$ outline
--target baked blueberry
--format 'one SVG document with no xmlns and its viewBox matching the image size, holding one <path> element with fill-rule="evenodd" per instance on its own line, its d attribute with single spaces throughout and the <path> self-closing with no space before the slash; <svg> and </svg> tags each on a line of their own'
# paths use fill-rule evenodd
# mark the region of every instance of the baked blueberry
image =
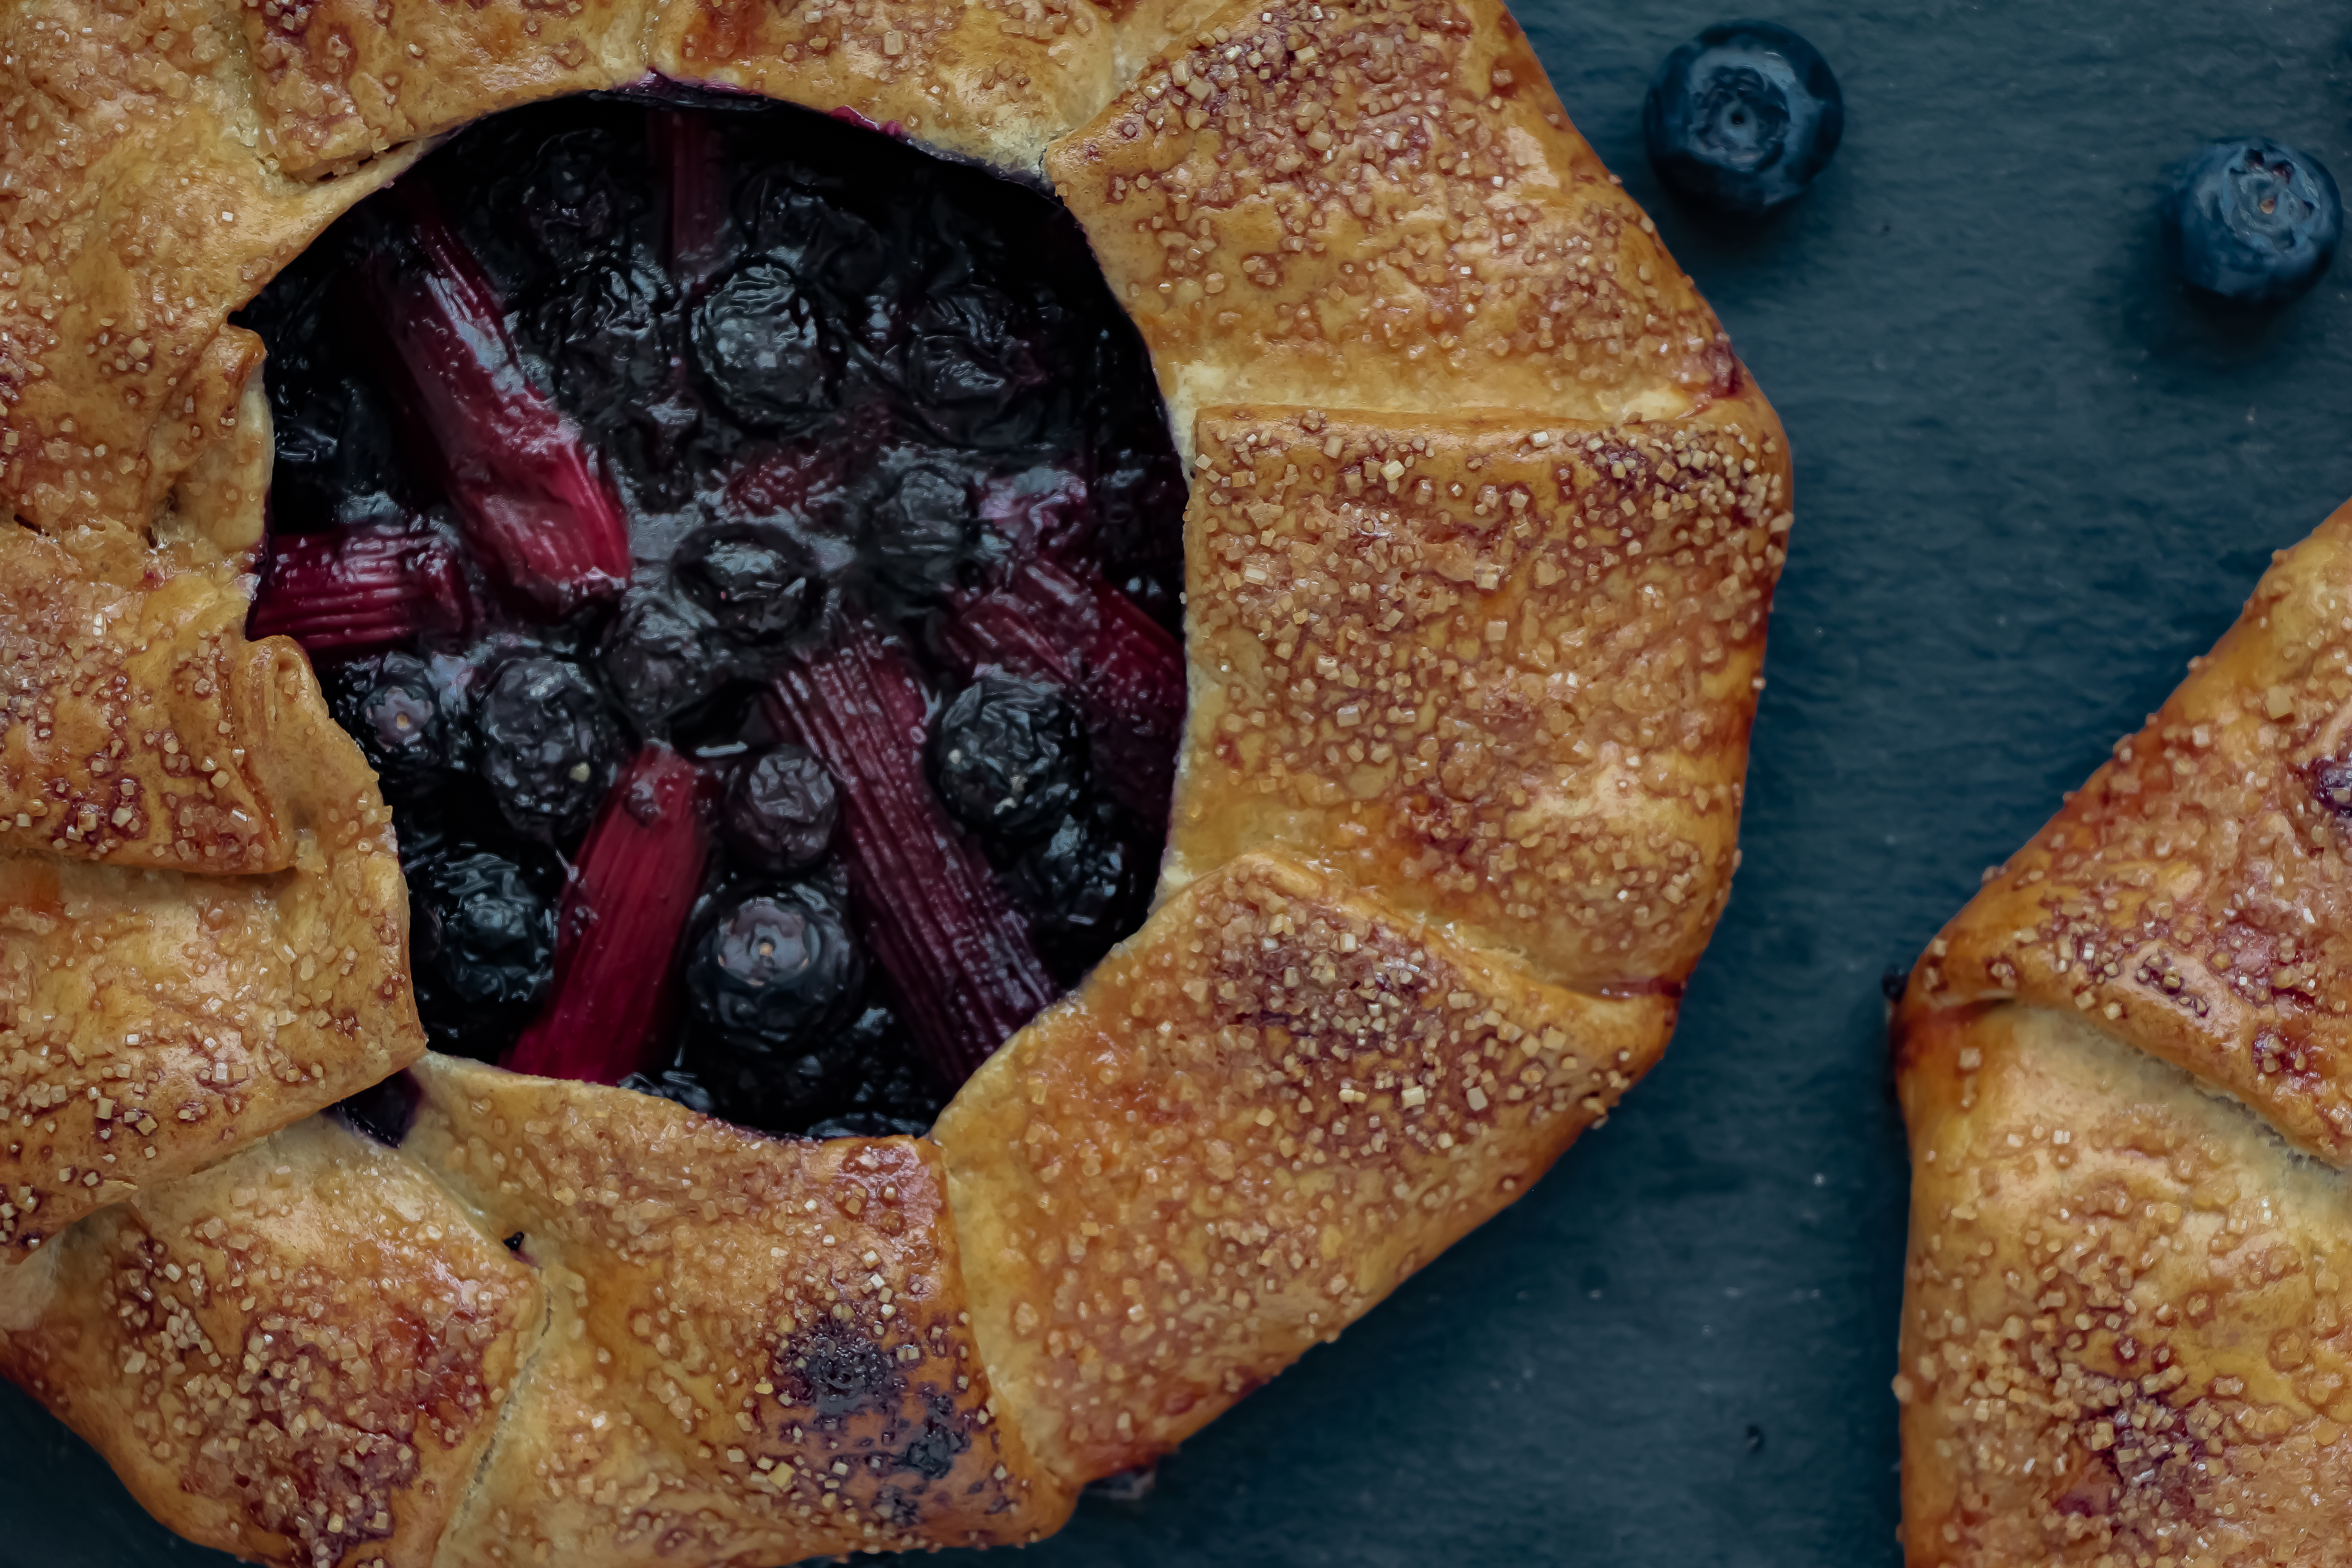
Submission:
<svg viewBox="0 0 2352 1568">
<path fill-rule="evenodd" d="M 697 1020 L 718 1036 L 739 1059 L 750 1056 L 772 1065 L 783 1063 L 806 1043 L 842 1023 L 863 984 L 863 961 L 831 896 L 821 889 L 803 884 L 778 893 L 755 894 L 722 908 L 697 946 L 688 971 L 688 988 Z"/>
<path fill-rule="evenodd" d="M 2329 267 L 2342 235 L 2343 216 L 2338 189 L 2327 169 L 2305 154 L 2266 138 L 2234 138 L 2210 142 L 2175 170 L 2163 205 L 2162 220 L 2168 249 L 2180 276 L 2192 286 L 2228 300 L 2249 304 L 2276 303 L 2306 291 Z"/>
<path fill-rule="evenodd" d="M 739 213 L 755 247 L 840 301 L 862 300 L 880 290 L 892 271 L 892 246 L 866 218 L 804 184 L 791 170 L 774 169 L 759 172 L 744 183 Z"/>
<path fill-rule="evenodd" d="M 627 177 L 624 137 L 605 126 L 577 126 L 548 135 L 532 136 L 524 125 L 492 128 L 493 135 L 473 150 L 489 159 L 513 159 L 512 172 L 492 177 L 483 189 L 482 223 L 474 226 L 484 242 L 485 260 L 512 286 L 543 274 L 566 272 L 597 259 L 625 244 L 652 203 Z"/>
<path fill-rule="evenodd" d="M 1841 90 L 1824 58 L 1802 37 L 1776 24 L 1746 20 L 1713 26 L 1671 53 L 1661 66 L 1644 100 L 1643 128 L 1648 153 L 1662 180 L 1685 195 L 1724 212 L 1750 215 L 1763 212 L 1800 195 L 1830 163 L 1842 137 L 1843 114 Z"/>
<path fill-rule="evenodd" d="M 917 462 L 906 468 L 886 497 L 869 509 L 866 521 L 867 549 L 877 575 L 901 593 L 918 600 L 937 594 L 951 581 L 958 566 L 973 552 L 979 522 L 968 485 L 961 475 L 942 462 Z"/>
<path fill-rule="evenodd" d="M 957 695 L 939 717 L 932 739 L 932 769 L 939 795 L 958 819 L 979 833 L 1000 839 L 1021 839 L 1050 828 L 1076 805 L 1087 776 L 1085 738 L 1071 706 L 1056 689 L 1040 682 L 1000 673 L 987 673 Z"/>
<path fill-rule="evenodd" d="M 679 306 L 668 279 L 644 256 L 620 250 L 580 267 L 562 278 L 538 300 L 522 321 L 527 340 L 548 362 L 562 402 L 593 429 L 604 433 L 639 419 L 639 409 L 662 401 L 681 348 Z"/>
<path fill-rule="evenodd" d="M 520 833 L 544 840 L 564 839 L 583 830 L 611 780 L 616 737 L 603 697 L 576 665 L 546 655 L 514 658 L 498 667 L 476 703 L 478 769 L 509 823 Z"/>
<path fill-rule="evenodd" d="M 1027 848 L 1013 865 L 1009 879 L 1041 941 L 1054 955 L 1082 966 L 1099 957 L 1133 921 L 1140 880 L 1136 856 L 1127 841 L 1115 808 L 1102 805 L 1070 812 L 1044 837 Z"/>
<path fill-rule="evenodd" d="M 598 660 L 610 689 L 639 735 L 655 737 L 666 734 L 672 719 L 707 696 L 714 676 L 713 655 L 706 637 L 710 622 L 665 592 L 632 589 L 604 636 Z"/>
<path fill-rule="evenodd" d="M 412 950 L 420 1013 L 437 1045 L 465 1054 L 491 1058 L 505 1048 L 530 1009 L 545 996 L 551 982 L 555 934 L 554 910 L 514 861 L 485 850 L 434 858 L 408 868 L 413 910 Z"/>
<path fill-rule="evenodd" d="M 439 687 L 425 661 L 413 654 L 396 651 L 353 661 L 332 671 L 328 679 L 331 712 L 355 740 L 387 787 L 399 790 L 423 784 L 449 764 L 450 733 L 441 708 Z"/>
<path fill-rule="evenodd" d="M 757 260 L 740 268 L 696 308 L 692 335 L 695 360 L 721 403 L 739 419 L 753 426 L 795 431 L 808 429 L 836 406 L 839 357 L 814 306 L 789 268 L 773 261 Z"/>
<path fill-rule="evenodd" d="M 824 858 L 840 815 L 836 783 L 812 754 L 797 746 L 779 745 L 761 752 L 736 773 L 724 798 L 720 817 L 729 847 L 756 867 L 787 875 L 806 869 Z"/>
<path fill-rule="evenodd" d="M 974 282 L 942 290 L 926 298 L 914 317 L 905 355 L 907 390 L 914 416 L 941 439 L 961 446 L 992 447 L 1018 445 L 1035 435 L 1045 410 L 1037 394 L 1049 374 L 1025 331 L 1014 302 L 1001 290 Z"/>
<path fill-rule="evenodd" d="M 810 551 L 783 529 L 769 524 L 735 522 L 709 525 L 688 536 L 674 558 L 674 573 L 682 589 L 709 613 L 732 639 L 745 644 L 772 644 L 788 637 L 810 623 L 824 591 Z"/>
</svg>

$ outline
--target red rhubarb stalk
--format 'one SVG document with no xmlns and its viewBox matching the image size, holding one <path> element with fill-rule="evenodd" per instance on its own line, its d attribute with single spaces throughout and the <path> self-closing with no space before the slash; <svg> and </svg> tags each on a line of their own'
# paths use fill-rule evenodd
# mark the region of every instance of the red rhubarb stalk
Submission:
<svg viewBox="0 0 2352 1568">
<path fill-rule="evenodd" d="M 725 265 L 732 250 L 723 154 L 713 117 L 706 111 L 675 110 L 656 113 L 650 121 L 656 161 L 667 176 L 666 259 L 670 275 L 688 301 L 698 299 Z"/>
<path fill-rule="evenodd" d="M 940 632 L 942 647 L 965 680 L 990 667 L 1055 684 L 1068 692 L 1087 727 L 1095 774 L 1108 793 L 1147 822 L 1166 821 L 1185 713 L 1186 688 L 1182 652 L 1176 639 L 1116 586 L 1082 563 L 1056 564 L 1041 558 L 1017 563 L 991 586 L 955 604 Z"/>
<path fill-rule="evenodd" d="M 362 525 L 322 532 L 272 535 L 248 624 L 249 637 L 290 636 L 316 658 L 353 655 L 411 643 L 423 633 L 461 634 L 468 617 L 465 584 L 450 541 L 431 534 L 380 525 Z"/>
<path fill-rule="evenodd" d="M 928 698 L 908 658 L 862 621 L 852 620 L 827 648 L 791 662 L 771 688 L 770 711 L 777 728 L 814 752 L 842 789 L 842 854 L 851 884 L 853 913 L 869 952 L 896 985 L 902 1019 L 949 1082 L 960 1082 L 1059 992 L 980 849 L 947 816 L 925 774 Z"/>
<path fill-rule="evenodd" d="M 586 601 L 620 593 L 632 571 L 627 526 L 607 477 L 576 427 L 530 383 L 505 326 L 498 299 L 477 261 L 422 183 L 410 178 L 395 186 L 395 199 L 410 223 L 414 246 L 384 245 L 360 271 L 390 381 L 406 389 L 400 402 L 407 432 L 439 475 L 469 539 L 515 592 L 551 616 L 566 615 Z"/>
<path fill-rule="evenodd" d="M 551 996 L 504 1062 L 513 1071 L 576 1080 L 614 1083 L 646 1067 L 674 1006 L 675 952 L 699 889 L 709 842 L 697 805 L 698 770 L 668 747 L 656 743 L 639 752 L 609 794 L 583 845 L 560 920 Z"/>
</svg>

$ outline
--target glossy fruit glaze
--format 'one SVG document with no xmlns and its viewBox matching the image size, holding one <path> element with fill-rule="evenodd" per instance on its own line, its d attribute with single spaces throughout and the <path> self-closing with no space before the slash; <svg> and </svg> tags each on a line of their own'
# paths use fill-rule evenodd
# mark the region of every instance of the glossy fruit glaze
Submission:
<svg viewBox="0 0 2352 1568">
<path fill-rule="evenodd" d="M 759 1129 L 817 1133 L 918 1129 L 978 1062 L 1139 921 L 1162 840 L 1184 698 L 1178 604 L 1183 484 L 1145 354 L 1067 214 L 1047 197 L 839 120 L 751 101 L 615 94 L 519 110 L 464 132 L 331 230 L 242 315 L 266 340 L 278 455 L 252 633 L 297 637 L 384 784 L 409 879 L 417 1002 L 436 1047 L 553 1075 L 628 1082 Z"/>
</svg>

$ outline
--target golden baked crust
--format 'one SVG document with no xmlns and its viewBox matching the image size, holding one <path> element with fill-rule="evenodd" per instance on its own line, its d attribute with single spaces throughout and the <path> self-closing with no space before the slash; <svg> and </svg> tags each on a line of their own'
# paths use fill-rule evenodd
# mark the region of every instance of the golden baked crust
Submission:
<svg viewBox="0 0 2352 1568">
<path fill-rule="evenodd" d="M 414 1074 L 415 1125 L 397 1150 L 384 1148 L 331 1116 L 309 1120 L 191 1179 L 100 1215 L 35 1262 L 0 1276 L 0 1369 L 51 1404 L 121 1472 L 142 1501 L 190 1538 L 267 1562 L 436 1563 L 451 1568 L 777 1562 L 857 1551 L 1028 1542 L 1059 1526 L 1076 1497 L 997 1415 L 989 1370 L 978 1352 L 937 1148 L 905 1138 L 815 1142 L 765 1140 L 626 1089 L 533 1079 L 431 1056 Z"/>
<path fill-rule="evenodd" d="M 256 1144 L 199 1175 L 149 1193 L 92 1217 L 32 1262 L 0 1275 L 0 1370 L 40 1397 L 107 1457 L 141 1502 L 181 1534 L 261 1561 L 426 1565 L 492 1432 L 543 1308 L 540 1280 L 468 1223 L 462 1209 L 408 1163 L 331 1119 L 316 1117 Z"/>
<path fill-rule="evenodd" d="M 394 153 L 331 181 L 299 183 L 273 164 L 234 6 L 222 0 L 25 0 L 0 19 L 0 216 L 8 259 L 0 266 L 0 498 L 18 520 L 54 532 L 81 526 L 140 533 L 196 450 L 180 437 L 234 400 L 258 342 L 237 332 L 222 344 L 226 320 L 335 216 L 407 163 L 421 148 Z"/>
<path fill-rule="evenodd" d="M 121 589 L 82 574 L 69 552 L 19 528 L 0 552 L 0 1250 L 13 1263 L 84 1213 L 205 1165 L 404 1066 L 424 1050 L 407 974 L 406 903 L 386 811 L 358 747 L 331 721 L 301 650 L 284 638 L 248 644 L 239 633 L 245 596 L 217 573 L 185 569 L 150 590 Z"/>
<path fill-rule="evenodd" d="M 1146 337 L 1180 437 L 1200 407 L 1238 402 L 1447 413 L 1467 407 L 1517 408 L 1596 423 L 1681 416 L 1736 389 L 1736 362 L 1714 317 L 1655 238 L 1655 230 L 1574 132 L 1517 25 L 1495 0 L 1451 4 L 1231 5 L 1202 22 L 1194 42 L 1152 63 L 1092 124 L 1050 151 L 1046 164 L 1055 187 L 1085 224 L 1110 284 Z"/>
<path fill-rule="evenodd" d="M 1202 416 L 1186 543 L 1192 704 L 1164 883 L 1172 887 L 1255 846 L 1278 843 L 1381 891 L 1391 907 L 1517 957 L 1540 978 L 1589 990 L 1681 981 L 1695 963 L 1727 893 L 1766 613 L 1789 522 L 1786 449 L 1771 412 L 1758 400 L 1717 403 L 1692 420 L 1601 428 L 1504 415 L 1450 418 L 1212 409 Z"/>
<path fill-rule="evenodd" d="M 1931 949 L 1921 974 L 1922 996 L 1939 1005 L 1993 995 L 2088 1012 L 2121 1035 L 2252 1106 L 2297 1146 L 2336 1165 L 2352 1157 L 2352 786 L 2327 775 L 2332 765 L 2352 768 L 2352 506 L 2279 559 L 2256 587 L 2244 614 L 2138 734 L 2128 739 L 2030 844 L 2017 853 Z"/>
<path fill-rule="evenodd" d="M 2193 1550 L 2208 1562 L 2343 1563 L 2352 1484 L 2352 1188 L 2332 1166 L 2352 1160 L 2347 1103 L 2347 851 L 2352 675 L 2352 508 L 2275 561 L 2235 626 L 2151 718 L 1928 948 L 1895 1020 L 1901 1089 L 1914 1151 L 1914 1201 L 1897 1397 L 1904 1402 L 1905 1538 L 1914 1564 L 2130 1562 Z"/>
<path fill-rule="evenodd" d="M 1138 1467 L 1167 1451 L 1322 1339 L 1333 1338 L 1429 1258 L 1523 1193 L 1663 1050 L 1675 1010 L 1665 997 L 1607 1001 L 1544 985 L 1293 861 L 1251 853 L 1188 885 L 1066 997 L 992 1058 L 957 1096 L 935 1129 L 971 1261 L 975 1328 L 1002 1395 L 1031 1445 L 1074 1483 Z"/>
<path fill-rule="evenodd" d="M 1264 7 L 1181 0 L 754 5 L 718 0 L 374 6 L 352 0 L 36 0 L 0 24 L 0 191 L 16 273 L 0 272 L 0 489 L 19 524 L 0 546 L 9 710 L 0 781 L 27 818 L 0 817 L 0 1089 L 17 1124 L 0 1211 L 17 1257 L 77 1213 L 117 1202 L 0 1279 L 10 1373 L 66 1411 L 174 1529 L 271 1563 L 698 1564 L 1034 1538 L 1059 1525 L 1079 1483 L 1164 1452 L 1523 1190 L 1655 1059 L 1728 879 L 1764 615 L 1786 542 L 1789 468 L 1779 428 L 1690 286 L 1567 121 L 1515 23 L 1493 2 Z M 300 246 L 446 130 L 525 100 L 630 83 L 648 71 L 857 114 L 942 151 L 1054 180 L 1142 327 L 1196 480 L 1190 521 L 1194 710 L 1161 908 L 1076 995 L 1038 1017 L 967 1086 L 929 1142 L 764 1140 L 625 1091 L 424 1058 L 411 1130 L 389 1150 L 326 1118 L 262 1135 L 416 1058 L 400 884 L 373 778 L 326 714 L 299 652 L 236 632 L 270 458 L 256 339 L 224 323 Z M 335 1322 L 367 1247 L 441 1261 L 442 1275 L 378 1271 L 408 1352 L 481 1398 L 353 1407 L 446 1431 L 415 1468 L 345 1479 L 293 1464 L 226 1490 L 208 1468 L 258 1413 L 169 1410 L 173 1444 L 149 1447 L 147 1364 L 93 1329 L 144 1277 L 104 1262 L 247 1203 L 282 1165 L 306 1185 L 226 1238 L 279 1254 L 289 1316 Z M 130 1105 L 148 1173 L 212 1170 L 136 1194 L 108 1161 Z M 1347 722 L 1349 681 L 1388 679 L 1392 710 Z M 445 1279 L 474 1283 L 474 1318 L 429 1310 Z M 126 781 L 169 814 L 97 810 Z"/>
<path fill-rule="evenodd" d="M 2074 1012 L 1993 1003 L 1923 1016 L 1906 1035 L 1903 1092 L 1916 1156 L 1898 1393 L 1903 1407 L 1905 1539 L 1913 1564 L 2135 1562 L 2194 1542 L 2209 1562 L 2345 1563 L 2344 1521 L 2352 1504 L 2352 1346 L 2346 1343 L 2352 1271 L 2352 1206 L 2342 1179 L 2310 1163 L 2188 1077 L 2102 1032 Z"/>
<path fill-rule="evenodd" d="M 436 1056 L 420 1071 L 425 1100 L 402 1152 L 460 1195 L 486 1233 L 508 1238 L 549 1283 L 551 1314 L 482 1477 L 442 1550 L 446 1564 L 779 1562 L 857 1551 L 1025 1542 L 1059 1527 L 1075 1498 L 1031 1458 L 1017 1428 L 991 1417 L 991 1373 L 977 1349 L 938 1150 L 910 1139 L 782 1141 L 752 1135 L 630 1090 L 528 1078 Z"/>
</svg>

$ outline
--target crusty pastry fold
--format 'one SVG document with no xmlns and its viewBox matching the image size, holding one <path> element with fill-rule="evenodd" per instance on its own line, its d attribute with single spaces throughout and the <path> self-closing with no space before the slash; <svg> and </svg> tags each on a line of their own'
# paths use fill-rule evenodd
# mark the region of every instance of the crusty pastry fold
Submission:
<svg viewBox="0 0 2352 1568">
<path fill-rule="evenodd" d="M 2352 1178 L 2330 1167 L 2351 1163 L 2352 981 L 2352 507 L 2273 561 L 2236 624 L 2166 701 L 1927 948 L 1895 1016 L 1899 1084 L 1913 1148 L 1914 1199 L 1896 1396 L 1903 1402 L 1905 1541 L 1913 1564 L 2342 1563 L 2352 1490 Z"/>
<path fill-rule="evenodd" d="M 856 1551 L 1028 1542 L 1060 1526 L 1075 1495 L 1036 1462 L 1003 1411 L 969 1319 L 964 1275 L 936 1148 L 909 1139 L 789 1141 L 761 1137 L 624 1089 L 533 1079 L 435 1055 L 417 1072 L 424 1097 L 402 1152 L 445 1184 L 546 1280 L 551 1312 L 486 1464 L 437 1560 L 451 1568 L 548 1562 L 581 1568 L 677 1563 L 783 1562 Z"/>
<path fill-rule="evenodd" d="M 259 106 L 237 5 L 220 0 L 26 0 L 0 13 L 0 189 L 8 261 L 0 286 L 0 509 L 47 530 L 100 529 L 140 539 L 195 449 L 182 440 L 187 423 L 203 424 L 243 386 L 250 334 L 224 333 L 226 320 L 336 216 L 410 163 L 420 147 L 395 151 L 326 180 L 296 180 L 278 163 Z"/>
<path fill-rule="evenodd" d="M 2298 1147 L 2336 1165 L 2352 1163 L 2352 506 L 2274 562 L 2238 621 L 2136 736 L 2129 737 L 2029 844 L 2017 852 L 1930 948 L 1919 971 L 1914 999 L 1938 1006 L 1999 996 L 2076 1011 L 2245 1103 Z"/>
<path fill-rule="evenodd" d="M 1902 1044 L 1902 1091 L 1915 1158 L 1897 1395 L 1903 1405 L 1904 1537 L 1910 1563 L 1988 1568 L 2042 1563 L 2341 1563 L 2352 1492 L 2352 1184 L 2298 1154 L 2243 1111 L 2067 1008 L 1995 1003 L 1916 1013 Z"/>
<path fill-rule="evenodd" d="M 303 653 L 287 639 L 244 640 L 244 597 L 216 572 L 184 570 L 134 591 L 84 575 L 70 551 L 15 523 L 0 527 L 0 1258 L 13 1263 L 86 1212 L 206 1164 L 404 1066 L 425 1048 L 407 973 L 407 907 L 388 814 L 358 746 L 332 721 Z"/>
<path fill-rule="evenodd" d="M 1538 978 L 1587 990 L 1679 983 L 1694 965 L 1727 895 L 1767 609 L 1790 526 L 1787 452 L 1769 407 L 1745 399 L 1716 403 L 1692 420 L 1598 427 L 1501 414 L 1443 417 L 1215 408 L 1202 413 L 1186 544 L 1191 710 L 1164 883 L 1174 887 L 1251 847 L 1277 847 L 1373 889 L 1398 912 L 1448 924 L 1457 936 L 1519 958 Z"/>
<path fill-rule="evenodd" d="M 0 1275 L 0 1366 L 98 1447 L 142 1504 L 184 1536 L 251 1559 L 285 1563 L 427 1568 L 454 1506 L 467 1489 L 542 1313 L 541 1283 L 493 1240 L 477 1233 L 459 1206 L 413 1166 L 332 1118 L 313 1118 L 252 1145 L 199 1175 L 150 1191 L 89 1219 L 33 1261 Z"/>
<path fill-rule="evenodd" d="M 1034 1450 L 1073 1482 L 1147 1464 L 1370 1308 L 1428 1259 L 1513 1200 L 1657 1058 L 1675 1008 L 1664 996 L 1604 1001 L 1545 985 L 1292 860 L 1249 853 L 1184 887 L 1069 996 L 1010 1041 L 964 1088 L 938 1123 L 981 1348 L 1004 1402 Z"/>
<path fill-rule="evenodd" d="M 1715 318 L 1655 237 L 1655 230 L 1572 128 L 1518 26 L 1496 0 L 1458 0 L 1434 6 L 1379 0 L 1363 5 L 1232 4 L 1200 20 L 1083 129 L 1048 151 L 1047 172 L 1087 232 L 1112 287 L 1149 343 L 1176 429 L 1188 437 L 1198 408 L 1238 402 L 1445 413 L 1479 406 L 1531 409 L 1597 423 L 1681 416 L 1737 387 L 1737 363 Z"/>
</svg>

